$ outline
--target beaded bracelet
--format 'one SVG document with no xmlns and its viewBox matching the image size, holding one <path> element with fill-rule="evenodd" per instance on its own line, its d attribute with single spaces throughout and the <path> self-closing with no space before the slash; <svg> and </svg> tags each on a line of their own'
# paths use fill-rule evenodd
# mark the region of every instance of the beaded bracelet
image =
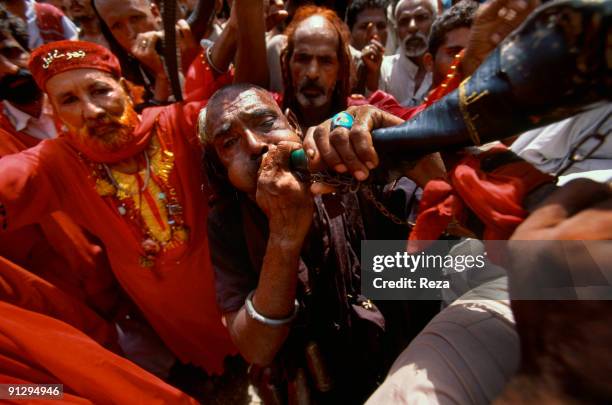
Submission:
<svg viewBox="0 0 612 405">
<path fill-rule="evenodd" d="M 252 290 L 248 295 L 245 301 L 245 305 L 247 313 L 251 318 L 263 324 L 273 327 L 279 327 L 287 324 L 293 321 L 297 315 L 299 310 L 299 302 L 295 299 L 295 305 L 293 313 L 288 317 L 281 319 L 272 319 L 264 316 L 257 312 L 254 307 L 252 300 L 255 290 Z"/>
</svg>

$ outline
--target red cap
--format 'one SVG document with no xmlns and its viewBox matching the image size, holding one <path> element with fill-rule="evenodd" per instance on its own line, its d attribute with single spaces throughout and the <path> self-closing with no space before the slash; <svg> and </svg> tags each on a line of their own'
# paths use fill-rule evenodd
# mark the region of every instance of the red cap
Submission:
<svg viewBox="0 0 612 405">
<path fill-rule="evenodd" d="M 35 49 L 31 54 L 29 62 L 29 69 L 38 85 L 41 89 L 45 90 L 46 82 L 55 75 L 69 70 L 80 69 L 94 69 L 110 73 L 117 78 L 121 77 L 121 69 L 118 59 L 107 49 L 99 45 L 90 42 L 78 41 L 64 40 L 45 44 Z"/>
</svg>

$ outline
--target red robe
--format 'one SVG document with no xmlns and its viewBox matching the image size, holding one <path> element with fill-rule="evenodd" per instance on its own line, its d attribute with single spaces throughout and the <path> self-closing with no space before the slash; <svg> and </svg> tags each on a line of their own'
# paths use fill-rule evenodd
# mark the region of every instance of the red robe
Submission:
<svg viewBox="0 0 612 405">
<path fill-rule="evenodd" d="M 123 404 L 137 403 L 150 404 L 198 404 L 195 400 L 127 360 L 107 350 L 79 330 L 57 319 L 4 302 L 0 302 L 0 383 L 25 384 L 63 384 L 64 393 L 63 398 L 64 403 L 92 404 L 110 403 Z M 3 403 L 23 404 L 23 398 L 13 402 L 4 400 Z M 40 400 L 41 405 L 50 402 Z M 27 403 L 38 403 L 28 399 Z"/>
<path fill-rule="evenodd" d="M 101 312 L 109 312 L 117 303 L 117 286 L 104 252 L 92 236 L 87 234 L 71 220 L 67 214 L 57 211 L 41 219 L 36 223 L 25 226 L 10 232 L 0 233 L 0 255 L 55 284 L 69 294 L 86 302 Z M 16 131 L 7 117 L 2 113 L 3 107 L 0 101 L 0 159 L 4 156 L 20 152 L 39 144 L 40 140 L 22 132 Z"/>
<path fill-rule="evenodd" d="M 141 267 L 141 258 L 145 253 L 141 245 L 143 236 L 134 234 L 132 225 L 118 212 L 116 204 L 101 197 L 97 192 L 91 166 L 64 138 L 43 141 L 37 146 L 20 153 L 0 159 L 0 202 L 5 205 L 7 230 L 11 230 L 35 222 L 48 213 L 60 208 L 67 212 L 84 227 L 99 238 L 105 245 L 114 274 L 124 289 L 138 306 L 161 338 L 180 360 L 200 366 L 213 373 L 222 372 L 223 359 L 227 354 L 235 352 L 216 306 L 213 273 L 209 257 L 207 238 L 207 197 L 202 188 L 201 150 L 197 141 L 195 125 L 198 112 L 203 103 L 189 103 L 149 109 L 145 110 L 138 131 L 153 132 L 174 153 L 175 165 L 168 179 L 176 190 L 183 209 L 183 220 L 190 231 L 188 242 L 160 255 L 152 268 Z"/>
<path fill-rule="evenodd" d="M 26 384 L 64 384 L 63 401 L 73 403 L 94 404 L 105 403 L 147 403 L 196 404 L 196 401 L 130 362 L 107 349 L 116 350 L 116 329 L 98 316 L 88 307 L 42 279 L 0 257 L 0 383 Z M 24 400 L 16 400 L 17 405 Z"/>
</svg>

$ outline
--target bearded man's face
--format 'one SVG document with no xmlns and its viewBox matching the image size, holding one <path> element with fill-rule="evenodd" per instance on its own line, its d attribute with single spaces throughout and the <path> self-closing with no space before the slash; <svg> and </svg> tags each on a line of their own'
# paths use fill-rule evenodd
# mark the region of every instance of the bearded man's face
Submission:
<svg viewBox="0 0 612 405">
<path fill-rule="evenodd" d="M 403 0 L 398 4 L 395 14 L 397 22 L 397 29 L 400 51 L 408 57 L 418 57 L 423 55 L 428 49 L 428 37 L 434 18 L 434 13 L 431 4 L 426 0 Z"/>
<path fill-rule="evenodd" d="M 46 91 L 57 115 L 67 128 L 74 144 L 77 148 L 88 156 L 103 154 L 121 153 L 122 149 L 127 148 L 135 142 L 134 130 L 138 124 L 138 117 L 125 90 L 119 81 L 107 73 L 93 69 L 78 69 L 62 72 L 49 79 L 46 85 Z"/>
<path fill-rule="evenodd" d="M 296 30 L 294 36 L 294 49 L 289 62 L 289 66 L 291 77 L 295 90 L 298 103 L 302 110 L 324 107 L 331 104 L 339 73 L 340 63 L 338 58 L 339 38 L 333 26 L 321 16 L 316 15 L 303 21 Z"/>
</svg>

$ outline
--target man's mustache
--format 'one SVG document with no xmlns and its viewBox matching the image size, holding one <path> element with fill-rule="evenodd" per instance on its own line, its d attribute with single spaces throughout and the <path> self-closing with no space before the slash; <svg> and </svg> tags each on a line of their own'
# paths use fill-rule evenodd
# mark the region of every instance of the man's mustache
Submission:
<svg viewBox="0 0 612 405">
<path fill-rule="evenodd" d="M 414 47 L 415 46 L 410 44 L 412 41 L 413 43 L 418 41 L 419 42 L 419 46 L 422 45 L 427 45 L 428 40 L 428 36 L 427 36 L 420 32 L 418 32 L 404 39 L 404 46 L 406 49 Z"/>
<path fill-rule="evenodd" d="M 318 83 L 318 82 L 310 80 L 307 80 L 301 84 L 298 91 L 302 92 L 308 90 L 315 90 L 319 92 L 324 93 L 324 89 Z"/>
<path fill-rule="evenodd" d="M 119 118 L 117 118 L 110 116 L 105 116 L 105 117 L 87 121 L 86 123 L 87 133 L 92 136 L 104 135 L 108 135 L 109 132 L 118 130 L 122 129 L 125 125 L 121 123 Z"/>
</svg>

